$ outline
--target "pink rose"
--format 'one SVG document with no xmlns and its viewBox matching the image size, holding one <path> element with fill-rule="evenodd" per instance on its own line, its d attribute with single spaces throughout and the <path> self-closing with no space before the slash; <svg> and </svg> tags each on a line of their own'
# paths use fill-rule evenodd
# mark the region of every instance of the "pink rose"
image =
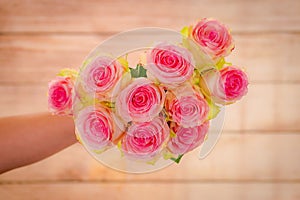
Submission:
<svg viewBox="0 0 300 200">
<path fill-rule="evenodd" d="M 191 78 L 194 68 L 192 58 L 192 54 L 185 48 L 170 44 L 164 43 L 160 43 L 152 49 L 150 53 L 148 53 L 147 58 L 147 63 L 148 63 L 146 67 L 148 72 L 153 76 L 160 82 L 164 84 L 171 85 L 175 86 L 182 83 Z"/>
<path fill-rule="evenodd" d="M 181 155 L 193 150 L 201 144 L 202 144 L 208 131 L 209 127 L 209 123 L 207 120 L 206 122 L 199 126 L 192 127 L 188 128 L 186 128 L 179 126 L 175 123 L 171 123 L 170 128 L 175 134 L 175 136 L 170 138 L 169 142 L 168 142 L 167 146 L 171 153 L 177 154 Z"/>
<path fill-rule="evenodd" d="M 99 107 L 89 106 L 80 111 L 75 119 L 76 127 L 80 135 L 80 137 L 85 144 L 95 150 L 102 150 L 106 148 L 111 146 L 114 138 L 118 138 L 121 134 L 121 132 L 118 128 L 114 123 L 111 113 L 109 110 L 103 107 Z"/>
<path fill-rule="evenodd" d="M 56 79 L 51 81 L 48 85 L 48 108 L 51 113 L 58 115 L 72 115 L 72 92 L 74 85 L 71 78 L 67 77 L 57 77 Z"/>
<path fill-rule="evenodd" d="M 192 36 L 195 41 L 210 55 L 214 58 L 217 58 L 226 56 L 230 54 L 230 53 L 234 48 L 234 43 L 230 33 L 228 29 L 222 24 L 218 21 L 217 20 L 209 19 L 204 18 L 200 21 L 194 27 L 192 31 Z"/>
<path fill-rule="evenodd" d="M 234 66 L 229 66 L 224 68 L 219 71 L 215 70 L 211 70 L 206 72 L 202 76 L 204 83 L 202 83 L 202 87 L 206 92 L 216 103 L 225 104 L 230 104 L 240 99 L 247 94 L 248 88 L 247 89 L 248 83 L 248 79 L 247 74 L 240 69 Z"/>
<path fill-rule="evenodd" d="M 122 139 L 121 148 L 125 155 L 130 158 L 144 160 L 151 160 L 161 152 L 164 143 L 167 139 L 169 134 L 169 128 L 164 118 L 160 117 L 155 117 L 151 122 L 134 123 L 129 127 L 127 133 Z"/>
<path fill-rule="evenodd" d="M 82 77 L 83 77 L 84 86 L 88 93 L 89 92 L 94 92 L 102 94 L 104 94 L 111 90 L 116 84 L 117 82 L 120 78 L 124 70 L 123 66 L 117 61 L 111 58 L 103 56 L 100 56 L 95 59 L 88 64 L 87 65 L 83 70 L 81 76 Z"/>
<path fill-rule="evenodd" d="M 193 90 L 186 87 L 180 88 L 174 91 L 168 91 L 167 94 L 165 104 L 165 108 L 172 121 L 177 123 L 184 127 L 192 127 L 197 126 L 203 123 L 207 118 L 209 112 L 209 108 L 208 104 L 201 94 L 193 91 Z"/>
<path fill-rule="evenodd" d="M 160 113 L 163 107 L 163 103 L 165 98 L 165 93 L 163 88 L 159 87 L 149 80 L 145 78 L 137 78 L 132 81 L 128 86 L 123 89 L 117 97 L 116 102 L 116 112 L 126 123 L 132 121 L 141 122 L 150 121 Z"/>
</svg>

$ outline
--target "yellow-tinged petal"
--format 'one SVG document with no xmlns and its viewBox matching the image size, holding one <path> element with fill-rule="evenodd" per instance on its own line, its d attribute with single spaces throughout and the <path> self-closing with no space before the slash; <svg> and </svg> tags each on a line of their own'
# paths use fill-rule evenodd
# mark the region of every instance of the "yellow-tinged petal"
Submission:
<svg viewBox="0 0 300 200">
<path fill-rule="evenodd" d="M 117 148 L 120 150 L 121 156 L 122 158 L 124 156 L 124 152 L 122 150 L 122 146 L 121 148 L 122 143 L 120 139 L 117 144 Z"/>
<path fill-rule="evenodd" d="M 103 153 L 106 149 L 103 149 L 99 150 L 93 150 L 94 153 L 99 154 Z"/>
<path fill-rule="evenodd" d="M 207 102 L 209 106 L 209 109 L 208 118 L 206 119 L 210 120 L 216 117 L 220 111 L 220 107 L 218 106 L 210 100 L 207 100 Z"/>
<path fill-rule="evenodd" d="M 154 157 L 154 158 L 146 162 L 146 163 L 151 165 L 155 165 L 155 164 L 159 157 Z"/>
<path fill-rule="evenodd" d="M 219 70 L 221 70 L 223 67 L 225 63 L 225 60 L 223 56 L 216 64 L 216 68 Z"/>
<path fill-rule="evenodd" d="M 92 105 L 101 104 L 101 103 L 98 99 L 91 97 L 87 95 L 84 96 L 80 98 L 80 103 L 81 103 L 83 107 L 91 106 Z"/>
<path fill-rule="evenodd" d="M 175 138 L 176 137 L 176 133 L 172 130 L 170 130 L 170 136 L 171 138 Z"/>
<path fill-rule="evenodd" d="M 115 102 L 106 101 L 102 101 L 99 103 L 108 108 L 115 108 Z"/>
<path fill-rule="evenodd" d="M 127 59 L 124 58 L 124 57 L 120 57 L 117 59 L 120 64 L 124 67 L 125 67 L 125 71 L 129 71 L 129 65 Z"/>
<path fill-rule="evenodd" d="M 199 85 L 200 81 L 200 74 L 198 70 L 196 69 L 195 69 L 192 76 L 192 82 L 193 80 L 192 84 L 195 85 Z"/>
<path fill-rule="evenodd" d="M 206 134 L 204 138 L 204 140 L 205 142 L 208 138 L 208 134 Z"/>
<path fill-rule="evenodd" d="M 219 70 L 221 70 L 224 66 L 225 65 L 232 65 L 232 63 L 226 62 L 224 57 L 221 58 L 221 60 L 220 58 L 216 64 L 216 68 Z"/>
<path fill-rule="evenodd" d="M 65 77 L 69 77 L 74 80 L 77 78 L 78 74 L 78 72 L 76 70 L 67 68 L 63 68 L 65 69 L 60 70 L 58 74 L 56 75 L 58 76 Z"/>
<path fill-rule="evenodd" d="M 165 149 L 162 154 L 164 159 L 166 160 L 176 157 L 176 156 L 169 151 L 170 150 Z"/>
<path fill-rule="evenodd" d="M 76 138 L 79 143 L 82 144 L 83 144 L 83 143 L 79 135 L 75 133 Z"/>
<path fill-rule="evenodd" d="M 189 37 L 190 33 L 192 29 L 192 26 L 186 26 L 182 28 L 180 32 L 184 37 Z"/>
</svg>

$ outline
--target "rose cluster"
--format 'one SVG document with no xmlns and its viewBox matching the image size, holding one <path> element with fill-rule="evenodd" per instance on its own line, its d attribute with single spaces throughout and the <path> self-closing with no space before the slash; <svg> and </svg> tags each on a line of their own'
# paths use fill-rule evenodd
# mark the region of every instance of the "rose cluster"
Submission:
<svg viewBox="0 0 300 200">
<path fill-rule="evenodd" d="M 49 91 L 48 95 L 49 109 L 52 113 L 62 115 L 74 115 L 78 139 L 85 145 L 96 153 L 100 153 L 115 146 L 120 149 L 120 153 L 130 159 L 154 163 L 160 156 L 178 162 L 184 154 L 200 146 L 208 135 L 210 120 L 217 116 L 219 106 L 231 104 L 242 98 L 247 92 L 248 81 L 247 74 L 240 68 L 225 61 L 225 57 L 234 49 L 234 42 L 228 29 L 215 19 L 203 19 L 192 26 L 185 27 L 181 30 L 183 41 L 176 44 L 165 42 L 157 42 L 142 54 L 146 59 L 142 62 L 136 63 L 136 66 L 129 66 L 128 62 L 125 57 L 115 59 L 108 56 L 99 55 L 85 62 L 78 75 L 73 71 L 65 70 L 59 74 L 57 78 L 49 83 Z M 212 61 L 206 63 L 199 54 L 207 56 Z"/>
</svg>

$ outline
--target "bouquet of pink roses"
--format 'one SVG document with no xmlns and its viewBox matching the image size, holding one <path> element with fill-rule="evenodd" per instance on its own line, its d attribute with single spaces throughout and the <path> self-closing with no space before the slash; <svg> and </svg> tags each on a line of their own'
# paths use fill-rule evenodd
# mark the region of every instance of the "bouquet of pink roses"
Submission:
<svg viewBox="0 0 300 200">
<path fill-rule="evenodd" d="M 57 78 L 49 83 L 49 91 L 48 95 L 49 109 L 52 113 L 60 115 L 69 115 L 74 117 L 77 138 L 88 150 L 98 154 L 102 154 L 112 148 L 117 148 L 121 157 L 134 161 L 154 164 L 159 158 L 169 159 L 178 163 L 183 155 L 193 150 L 201 145 L 209 135 L 210 121 L 217 116 L 221 106 L 231 104 L 242 98 L 247 92 L 248 81 L 247 76 L 243 69 L 226 62 L 225 58 L 234 48 L 234 42 L 228 29 L 218 21 L 211 19 L 202 19 L 193 26 L 184 27 L 181 32 L 182 40 L 176 43 L 165 41 L 156 41 L 140 53 L 138 62 L 132 64 L 127 54 L 116 58 L 112 56 L 102 53 L 92 56 L 84 62 L 79 73 L 73 70 L 63 70 L 59 73 Z"/>
</svg>

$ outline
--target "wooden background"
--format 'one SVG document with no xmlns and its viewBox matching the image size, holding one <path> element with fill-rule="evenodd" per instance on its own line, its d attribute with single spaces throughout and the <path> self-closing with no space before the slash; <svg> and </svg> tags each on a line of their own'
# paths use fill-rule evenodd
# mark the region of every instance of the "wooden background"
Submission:
<svg viewBox="0 0 300 200">
<path fill-rule="evenodd" d="M 213 152 L 204 160 L 198 160 L 195 152 L 183 158 L 182 163 L 151 174 L 133 175 L 116 172 L 97 163 L 80 145 L 76 144 L 41 162 L 0 175 L 0 199 L 124 199 L 252 199 L 275 200 L 300 199 L 300 68 L 299 64 L 300 42 L 300 0 L 233 0 L 229 1 L 217 0 L 187 0 L 183 1 L 171 0 L 148 0 L 106 1 L 90 0 L 74 1 L 46 0 L 0 0 L 0 115 L 4 116 L 43 111 L 47 111 L 46 93 L 48 81 L 55 76 L 56 72 L 63 67 L 78 68 L 86 55 L 98 44 L 113 34 L 129 29 L 146 26 L 156 26 L 179 30 L 185 25 L 190 24 L 203 17 L 213 17 L 222 21 L 231 28 L 236 44 L 236 49 L 228 59 L 236 64 L 247 67 L 251 82 L 248 96 L 241 101 L 228 107 L 223 134 Z"/>
</svg>

